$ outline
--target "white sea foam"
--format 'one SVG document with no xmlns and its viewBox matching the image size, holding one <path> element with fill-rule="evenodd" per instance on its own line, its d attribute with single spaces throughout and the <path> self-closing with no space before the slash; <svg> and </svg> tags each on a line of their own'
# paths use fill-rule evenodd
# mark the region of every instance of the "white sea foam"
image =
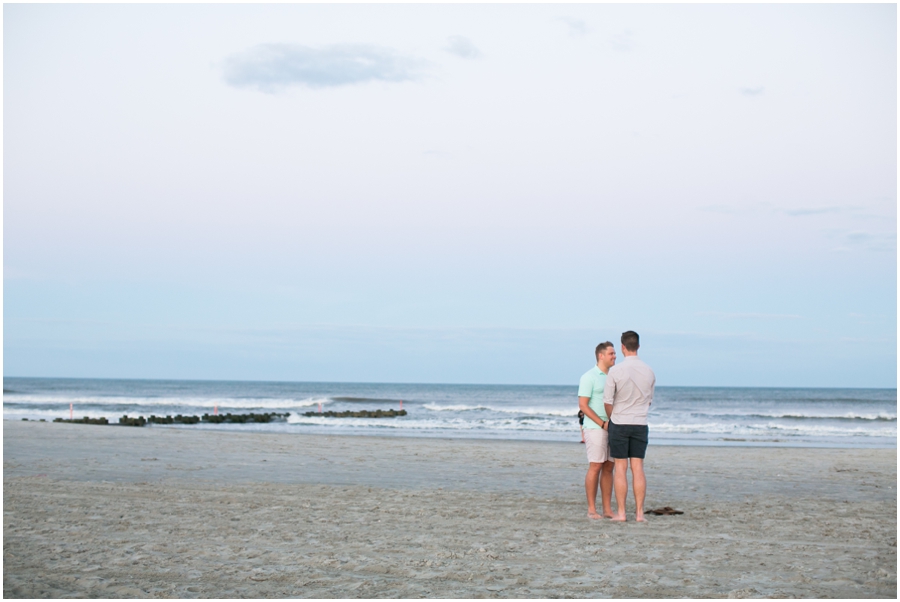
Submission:
<svg viewBox="0 0 900 602">
<path fill-rule="evenodd" d="M 13 396 L 6 395 L 9 399 L 4 399 L 4 407 L 14 407 L 25 404 L 38 405 L 63 405 L 67 406 L 71 403 L 75 406 L 134 406 L 138 408 L 170 407 L 211 409 L 215 407 L 233 409 L 265 409 L 285 411 L 296 408 L 306 408 L 316 406 L 320 403 L 324 405 L 335 402 L 332 398 L 323 396 L 299 399 L 287 398 L 247 398 L 213 397 L 115 397 L 98 396 L 72 397 L 37 395 L 19 395 Z"/>
<path fill-rule="evenodd" d="M 479 405 L 476 406 L 460 404 L 452 405 L 440 405 L 432 403 L 422 405 L 424 408 L 431 411 L 442 412 L 456 412 L 471 411 L 490 410 L 493 409 L 487 406 Z"/>
<path fill-rule="evenodd" d="M 662 434 L 711 434 L 740 436 L 745 435 L 778 434 L 812 437 L 828 436 L 833 437 L 868 437 L 872 436 L 881 437 L 896 437 L 897 433 L 896 427 L 886 425 L 881 429 L 858 427 L 849 427 L 802 425 L 792 426 L 773 423 L 756 425 L 717 423 L 696 423 L 692 424 L 678 423 L 654 423 L 650 425 L 651 433 Z"/>
<path fill-rule="evenodd" d="M 744 412 L 732 410 L 717 411 L 705 409 L 701 411 L 686 412 L 695 417 L 706 417 L 722 419 L 730 418 L 745 419 L 757 418 L 762 419 L 822 419 L 845 420 L 892 421 L 896 421 L 897 417 L 895 412 L 862 413 L 854 412 L 835 413 L 831 412 L 823 412 L 814 410 L 778 411 L 767 412 L 761 411 L 752 411 Z M 682 408 L 653 408 L 660 414 L 675 412 L 682 415 L 686 413 Z"/>
<path fill-rule="evenodd" d="M 546 416 L 573 417 L 577 415 L 578 411 L 577 404 L 573 404 L 572 408 L 567 408 L 529 407 L 502 407 L 483 405 L 467 405 L 463 404 L 445 405 L 441 405 L 433 403 L 429 403 L 421 406 L 428 410 L 438 412 L 457 412 L 480 411 L 487 411 L 499 413 L 532 416 Z"/>
<path fill-rule="evenodd" d="M 22 409 L 17 408 L 11 409 L 5 407 L 3 413 L 5 419 L 20 419 L 24 417 L 38 419 L 43 418 L 50 421 L 56 418 L 60 418 L 69 419 L 70 415 L 68 408 L 64 410 Z M 75 408 L 72 415 L 77 419 L 85 417 L 94 418 L 105 417 L 110 420 L 114 418 L 117 420 L 120 415 L 112 416 L 109 411 L 86 410 L 81 410 Z"/>
<path fill-rule="evenodd" d="M 501 431 L 532 430 L 558 432 L 570 431 L 577 432 L 577 423 L 575 428 L 569 423 L 559 423 L 537 420 L 492 419 L 472 420 L 466 420 L 461 418 L 447 419 L 395 419 L 373 418 L 341 418 L 295 415 L 291 415 L 288 419 L 288 423 L 301 425 L 305 424 L 327 426 L 362 427 L 391 429 L 432 430 L 490 430 Z"/>
</svg>

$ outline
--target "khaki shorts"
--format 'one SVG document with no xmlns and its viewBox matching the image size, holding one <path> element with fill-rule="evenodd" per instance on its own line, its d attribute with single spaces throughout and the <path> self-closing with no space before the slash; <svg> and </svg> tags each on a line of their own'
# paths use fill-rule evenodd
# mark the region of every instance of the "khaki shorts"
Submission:
<svg viewBox="0 0 900 602">
<path fill-rule="evenodd" d="M 585 428 L 584 433 L 588 462 L 593 463 L 602 463 L 610 460 L 608 437 L 608 432 L 603 429 L 591 429 Z"/>
</svg>

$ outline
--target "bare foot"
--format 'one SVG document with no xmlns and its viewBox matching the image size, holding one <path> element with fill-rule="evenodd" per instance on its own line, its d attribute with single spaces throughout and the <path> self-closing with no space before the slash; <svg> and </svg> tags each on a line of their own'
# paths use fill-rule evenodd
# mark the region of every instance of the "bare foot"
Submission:
<svg viewBox="0 0 900 602">
<path fill-rule="evenodd" d="M 647 522 L 643 514 L 643 513 L 636 515 L 636 522 Z"/>
<path fill-rule="evenodd" d="M 614 515 L 610 520 L 614 522 L 625 522 L 627 518 L 623 515 L 619 516 L 620 515 Z"/>
<path fill-rule="evenodd" d="M 594 511 L 589 511 L 588 514 L 588 518 L 593 519 L 600 519 L 601 517 L 599 514 Z"/>
<path fill-rule="evenodd" d="M 602 516 L 603 516 L 604 518 L 611 519 L 616 515 L 614 515 L 610 512 L 604 512 Z"/>
</svg>

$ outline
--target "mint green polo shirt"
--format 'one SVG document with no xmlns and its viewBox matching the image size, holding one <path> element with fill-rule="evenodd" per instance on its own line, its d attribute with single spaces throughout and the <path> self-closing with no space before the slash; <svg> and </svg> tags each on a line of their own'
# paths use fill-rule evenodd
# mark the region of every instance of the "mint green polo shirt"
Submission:
<svg viewBox="0 0 900 602">
<path fill-rule="evenodd" d="M 578 392 L 579 397 L 590 397 L 588 405 L 605 423 L 608 419 L 603 402 L 603 396 L 607 375 L 596 366 L 581 376 Z M 598 429 L 602 427 L 586 416 L 584 418 L 584 428 Z"/>
</svg>

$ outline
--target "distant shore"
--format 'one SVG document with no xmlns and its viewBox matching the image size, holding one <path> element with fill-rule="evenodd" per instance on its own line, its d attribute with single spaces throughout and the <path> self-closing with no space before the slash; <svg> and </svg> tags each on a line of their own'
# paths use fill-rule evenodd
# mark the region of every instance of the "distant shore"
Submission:
<svg viewBox="0 0 900 602">
<path fill-rule="evenodd" d="M 649 524 L 591 522 L 584 516 L 584 448 L 576 443 L 331 436 L 177 429 L 127 428 L 5 420 L 4 425 L 4 597 L 430 597 L 896 597 L 896 450 L 651 446 L 646 463 L 649 482 L 647 507 L 673 506 L 685 515 L 650 517 Z"/>
</svg>

